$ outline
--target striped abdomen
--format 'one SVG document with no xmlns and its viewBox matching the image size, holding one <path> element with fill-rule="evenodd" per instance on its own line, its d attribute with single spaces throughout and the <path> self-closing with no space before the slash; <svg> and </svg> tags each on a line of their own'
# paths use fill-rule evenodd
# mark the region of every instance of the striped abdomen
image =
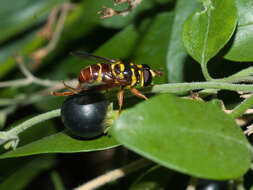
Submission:
<svg viewBox="0 0 253 190">
<path fill-rule="evenodd" d="M 109 84 L 113 83 L 113 78 L 111 70 L 111 64 L 96 64 L 87 67 L 81 71 L 81 73 L 79 77 L 79 82 L 82 83 L 88 83 L 97 82 L 101 82 L 101 81 L 106 83 Z"/>
<path fill-rule="evenodd" d="M 103 82 L 109 85 L 116 86 L 122 86 L 131 88 L 137 84 L 141 83 L 141 86 L 144 86 L 143 75 L 143 66 L 132 63 L 131 63 L 115 62 L 117 63 L 97 64 L 89 66 L 82 70 L 79 78 L 79 82 L 82 83 Z"/>
</svg>

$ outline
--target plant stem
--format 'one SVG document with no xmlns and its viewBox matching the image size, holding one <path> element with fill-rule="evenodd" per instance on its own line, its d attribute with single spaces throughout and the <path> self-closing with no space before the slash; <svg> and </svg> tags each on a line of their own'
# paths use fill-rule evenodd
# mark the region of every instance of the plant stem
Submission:
<svg viewBox="0 0 253 190">
<path fill-rule="evenodd" d="M 25 122 L 22 123 L 10 130 L 9 133 L 11 135 L 17 135 L 23 131 L 31 127 L 36 124 L 49 119 L 60 116 L 60 109 L 56 109 L 56 110 L 51 111 L 41 114 L 30 119 L 25 121 Z"/>
<path fill-rule="evenodd" d="M 153 93 L 168 93 L 170 92 L 177 93 L 185 91 L 203 89 L 218 89 L 236 91 L 249 92 L 253 92 L 253 85 L 243 84 L 235 84 L 220 82 L 193 82 L 191 83 L 175 83 L 167 84 L 155 85 L 150 92 Z"/>
<path fill-rule="evenodd" d="M 82 185 L 75 189 L 76 190 L 90 190 L 95 189 L 109 182 L 111 182 L 122 177 L 126 176 L 126 175 L 131 173 L 148 166 L 152 164 L 152 162 L 148 160 L 144 159 L 140 159 L 125 166 L 118 169 L 113 170 L 92 180 Z"/>
<path fill-rule="evenodd" d="M 201 65 L 202 73 L 207 81 L 211 81 L 214 80 L 210 75 L 208 72 L 207 65 L 206 63 L 201 63 Z"/>
<path fill-rule="evenodd" d="M 240 104 L 236 107 L 234 109 L 230 114 L 231 117 L 235 119 L 236 118 L 240 116 L 249 108 L 250 108 L 251 105 L 253 105 L 253 95 L 250 96 L 250 97 L 246 99 Z"/>
<path fill-rule="evenodd" d="M 57 109 L 43 114 L 41 114 L 30 119 L 25 121 L 22 123 L 13 128 L 8 131 L 1 131 L 0 134 L 0 145 L 5 143 L 11 140 L 12 140 L 16 141 L 11 145 L 14 149 L 16 147 L 19 139 L 18 138 L 18 134 L 31 127 L 43 121 L 56 117 L 60 116 L 60 109 Z"/>
<path fill-rule="evenodd" d="M 176 93 L 181 92 L 192 90 L 205 89 L 218 89 L 238 91 L 247 92 L 253 92 L 253 85 L 241 84 L 235 84 L 220 82 L 194 82 L 192 83 L 177 83 L 157 85 L 152 87 L 152 89 L 148 88 L 144 89 L 144 91 L 154 93 L 167 93 L 172 92 Z M 4 131 L 0 132 L 0 145 L 6 143 L 6 142 L 10 142 L 11 143 L 7 146 L 10 146 L 14 148 L 16 147 L 19 139 L 18 138 L 18 134 L 38 123 L 50 119 L 54 117 L 60 116 L 60 109 L 58 109 L 42 114 L 41 114 L 26 121 L 20 124 L 8 131 Z M 235 117 L 241 114 L 243 110 L 244 111 L 251 105 L 253 101 L 253 97 L 250 97 L 242 103 L 239 107 L 235 109 L 231 116 Z"/>
</svg>

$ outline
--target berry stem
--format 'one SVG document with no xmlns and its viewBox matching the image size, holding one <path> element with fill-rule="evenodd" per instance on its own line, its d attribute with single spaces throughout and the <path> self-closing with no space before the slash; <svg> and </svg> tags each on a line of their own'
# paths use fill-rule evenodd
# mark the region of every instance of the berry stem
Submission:
<svg viewBox="0 0 253 190">
<path fill-rule="evenodd" d="M 7 131 L 1 131 L 0 134 L 0 145 L 7 143 L 8 147 L 7 145 L 6 148 L 10 148 L 11 147 L 15 149 L 18 144 L 19 139 L 18 136 L 20 133 L 29 128 L 43 121 L 56 117 L 60 116 L 60 109 L 55 109 L 57 110 L 50 111 L 39 115 L 27 120 L 20 124 Z"/>
</svg>

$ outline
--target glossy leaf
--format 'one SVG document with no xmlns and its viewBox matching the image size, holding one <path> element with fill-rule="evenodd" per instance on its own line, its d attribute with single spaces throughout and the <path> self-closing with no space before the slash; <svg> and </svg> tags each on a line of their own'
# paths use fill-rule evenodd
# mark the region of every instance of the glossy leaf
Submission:
<svg viewBox="0 0 253 190">
<path fill-rule="evenodd" d="M 39 140 L 35 141 L 31 143 L 17 148 L 17 149 L 13 150 L 1 155 L 0 159 L 24 156 L 46 153 L 61 153 L 82 152 L 87 152 L 94 151 L 103 150 L 115 147 L 119 145 L 119 144 L 114 138 L 106 136 L 103 136 L 95 139 L 89 140 L 81 140 L 70 137 L 69 135 L 64 132 L 60 132 L 49 136 L 45 137 Z"/>
<path fill-rule="evenodd" d="M 45 170 L 49 169 L 55 164 L 55 160 L 49 157 L 44 157 L 42 158 L 38 158 L 31 160 L 28 162 L 24 163 L 12 174 L 0 183 L 0 189 L 6 189 L 17 190 L 24 189 L 31 181 L 34 178 L 41 172 Z"/>
<path fill-rule="evenodd" d="M 253 45 L 253 15 L 252 8 L 253 10 L 253 5 L 251 0 L 236 0 L 236 2 L 238 9 L 238 17 L 239 15 L 238 21 L 238 25 L 236 31 L 234 38 L 233 36 L 232 44 L 228 52 L 225 56 L 225 58 L 234 61 L 240 61 L 238 62 L 245 61 L 243 62 L 253 61 L 253 55 L 251 49 L 252 51 Z"/>
<path fill-rule="evenodd" d="M 219 107 L 211 103 L 202 102 L 188 99 L 182 99 L 168 94 L 164 94 L 155 97 L 138 105 L 120 116 L 112 128 L 112 135 L 123 145 L 135 152 L 164 166 L 196 177 L 214 179 L 229 179 L 236 178 L 244 174 L 249 169 L 251 158 L 250 145 L 241 130 L 230 117 L 220 110 Z"/>
<path fill-rule="evenodd" d="M 191 15 L 186 21 L 183 26 L 183 38 L 182 36 L 184 46 L 189 54 L 196 60 L 203 65 L 204 65 L 221 50 L 231 37 L 235 29 L 237 22 L 237 9 L 234 0 L 224 0 L 222 1 L 218 0 L 203 0 L 204 9 Z"/>
<path fill-rule="evenodd" d="M 148 24 L 151 26 L 146 29 L 144 34 L 136 49 L 135 53 L 134 60 L 137 64 L 145 64 L 149 65 L 152 69 L 157 70 L 162 70 L 163 74 L 162 77 L 159 77 L 155 78 L 155 82 L 158 83 L 164 83 L 167 81 L 166 64 L 166 57 L 168 45 L 170 37 L 170 30 L 171 30 L 170 26 L 172 23 L 173 14 L 166 12 L 168 13 L 162 13 L 158 15 Z"/>
<path fill-rule="evenodd" d="M 174 19 L 173 17 L 171 36 L 169 40 L 169 46 L 166 59 L 167 64 L 168 76 L 168 81 L 171 82 L 183 82 L 184 80 L 184 65 L 187 64 L 187 53 L 184 48 L 183 46 L 182 39 L 182 28 L 183 24 L 188 16 L 194 11 L 200 7 L 200 3 L 198 1 L 192 0 L 194 1 L 184 0 L 177 0 L 174 12 Z"/>
</svg>

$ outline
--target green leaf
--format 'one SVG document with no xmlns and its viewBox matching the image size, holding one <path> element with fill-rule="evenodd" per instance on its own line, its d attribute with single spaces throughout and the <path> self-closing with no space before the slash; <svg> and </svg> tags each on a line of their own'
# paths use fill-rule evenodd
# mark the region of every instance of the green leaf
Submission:
<svg viewBox="0 0 253 190">
<path fill-rule="evenodd" d="M 52 9 L 57 6 L 64 2 L 64 0 L 26 0 L 18 1 L 14 0 L 10 0 L 8 1 L 1 1 L 0 4 L 0 13 L 1 11 L 0 18 L 0 24 L 1 28 L 0 43 L 1 43 L 7 40 L 14 35 L 15 35 L 26 30 L 27 30 L 27 28 L 32 26 L 37 23 L 37 24 L 47 17 L 45 15 L 49 14 Z"/>
<path fill-rule="evenodd" d="M 146 30 L 145 29 L 144 35 L 139 43 L 135 52 L 134 61 L 138 64 L 145 64 L 149 65 L 152 69 L 156 70 L 160 70 L 159 69 L 163 71 L 163 76 L 161 77 L 156 77 L 155 80 L 156 83 L 163 83 L 167 82 L 166 65 L 166 57 L 167 51 L 170 35 L 170 30 L 171 30 L 170 26 L 172 23 L 173 14 L 168 12 L 164 13 L 161 13 L 157 15 L 151 23 L 149 23 L 150 27 Z"/>
<path fill-rule="evenodd" d="M 4 180 L 2 181 L 4 182 L 0 183 L 0 189 L 6 189 L 17 190 L 24 189 L 32 180 L 35 177 L 42 171 L 46 170 L 50 168 L 54 165 L 55 161 L 53 158 L 47 157 L 42 157 L 44 158 L 40 158 L 34 159 L 29 161 L 24 164 L 11 175 Z"/>
<path fill-rule="evenodd" d="M 203 0 L 204 9 L 191 15 L 186 21 L 183 26 L 183 32 L 182 37 L 184 46 L 189 54 L 202 65 L 202 67 L 206 65 L 209 60 L 213 57 L 221 50 L 231 37 L 235 29 L 237 21 L 237 9 L 234 0 Z"/>
<path fill-rule="evenodd" d="M 251 147 L 243 133 L 233 120 L 215 105 L 211 103 L 203 102 L 187 99 L 182 99 L 168 94 L 164 94 L 155 97 L 138 105 L 121 115 L 112 128 L 112 135 L 123 145 L 141 155 L 171 169 L 194 176 L 202 178 L 217 179 L 223 180 L 236 178 L 244 174 L 249 169 L 251 158 Z"/>
<path fill-rule="evenodd" d="M 182 28 L 183 24 L 186 19 L 190 14 L 191 13 L 200 7 L 198 2 L 194 0 L 193 1 L 185 0 L 177 0 L 175 8 L 173 21 L 172 26 L 171 36 L 169 42 L 169 47 L 168 49 L 166 62 L 167 62 L 168 77 L 168 81 L 171 82 L 183 82 L 184 80 L 184 64 L 186 64 L 187 58 L 187 53 L 184 48 L 183 46 L 182 39 Z"/>
<path fill-rule="evenodd" d="M 238 16 L 239 16 L 238 20 L 238 24 L 236 32 L 232 42 L 232 44 L 229 50 L 225 56 L 226 59 L 234 61 L 239 61 L 239 62 L 243 61 L 247 62 L 249 61 L 253 61 L 253 55 L 251 50 L 253 49 L 253 15 L 252 8 L 253 10 L 253 5 L 251 0 L 236 0 L 236 2 L 238 9 Z"/>
<path fill-rule="evenodd" d="M 90 140 L 81 140 L 73 138 L 68 135 L 64 132 L 61 132 L 45 137 L 39 140 L 35 141 L 31 143 L 17 148 L 17 149 L 13 150 L 1 155 L 0 159 L 24 156 L 46 153 L 64 153 L 83 152 L 87 152 L 94 151 L 103 150 L 119 146 L 119 144 L 114 138 L 106 136 L 102 136 L 102 137 Z"/>
</svg>

